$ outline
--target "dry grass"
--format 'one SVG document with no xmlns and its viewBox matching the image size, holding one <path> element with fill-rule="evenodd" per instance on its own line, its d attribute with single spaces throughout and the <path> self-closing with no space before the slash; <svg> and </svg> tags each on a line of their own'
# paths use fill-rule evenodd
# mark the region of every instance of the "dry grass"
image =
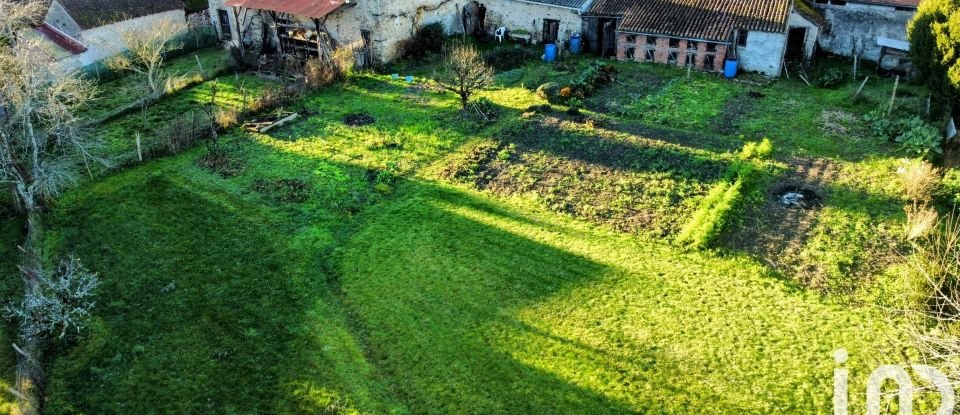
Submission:
<svg viewBox="0 0 960 415">
<path fill-rule="evenodd" d="M 928 203 L 932 198 L 933 194 L 937 187 L 940 180 L 940 171 L 928 162 L 917 160 L 906 163 L 899 171 L 905 196 L 916 205 Z"/>
<path fill-rule="evenodd" d="M 905 235 L 908 240 L 915 240 L 929 235 L 937 223 L 938 215 L 936 210 L 926 206 L 909 205 L 905 207 L 907 219 L 905 226 Z"/>
</svg>

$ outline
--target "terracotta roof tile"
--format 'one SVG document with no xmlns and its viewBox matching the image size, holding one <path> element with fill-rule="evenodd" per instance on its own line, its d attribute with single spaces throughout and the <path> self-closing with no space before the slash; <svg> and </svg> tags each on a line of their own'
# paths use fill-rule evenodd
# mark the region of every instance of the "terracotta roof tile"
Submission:
<svg viewBox="0 0 960 415">
<path fill-rule="evenodd" d="M 347 4 L 348 0 L 227 0 L 226 6 L 243 7 L 287 13 L 315 18 L 321 18 Z"/>
<path fill-rule="evenodd" d="M 893 6 L 898 7 L 907 7 L 916 8 L 919 6 L 920 0 L 856 0 L 852 2 L 861 3 L 872 4 Z"/>
<path fill-rule="evenodd" d="M 533 3 L 538 3 L 550 6 L 555 6 L 574 9 L 581 9 L 589 0 L 520 0 Z"/>
<path fill-rule="evenodd" d="M 597 0 L 588 11 L 588 15 L 613 16 L 623 17 L 617 29 L 619 31 L 660 35 L 683 38 L 718 41 L 730 41 L 733 30 L 741 29 L 753 31 L 784 32 L 792 6 L 792 0 Z"/>
</svg>

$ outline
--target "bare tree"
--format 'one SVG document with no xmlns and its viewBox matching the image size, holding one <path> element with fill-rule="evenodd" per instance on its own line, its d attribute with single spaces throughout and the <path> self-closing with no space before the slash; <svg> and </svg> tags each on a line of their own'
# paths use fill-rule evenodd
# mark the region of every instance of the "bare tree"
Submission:
<svg viewBox="0 0 960 415">
<path fill-rule="evenodd" d="M 175 39 L 187 29 L 184 23 L 169 19 L 163 19 L 144 27 L 130 28 L 120 32 L 120 36 L 127 48 L 127 51 L 107 60 L 107 64 L 112 70 L 133 72 L 145 77 L 153 98 L 159 97 L 163 93 L 164 76 L 162 69 L 165 57 L 170 51 L 181 49 L 184 45 Z"/>
<path fill-rule="evenodd" d="M 17 380 L 12 392 L 17 395 L 21 414 L 36 414 L 42 407 L 43 371 L 43 342 L 53 333 L 79 327 L 81 320 L 91 305 L 84 300 L 96 284 L 96 277 L 82 270 L 78 261 L 73 261 L 54 271 L 47 271 L 41 244 L 42 231 L 41 214 L 49 201 L 59 195 L 62 189 L 75 181 L 77 166 L 99 160 L 92 155 L 97 143 L 83 132 L 81 120 L 75 115 L 75 110 L 89 98 L 92 90 L 91 86 L 74 75 L 65 75 L 42 54 L 36 52 L 38 45 L 17 35 L 42 19 L 43 8 L 33 0 L 0 0 L 0 39 L 8 39 L 0 44 L 0 187 L 11 188 L 17 207 L 26 220 L 20 268 L 24 286 L 23 301 L 6 309 L 8 316 L 18 318 L 20 325 L 18 343 L 14 347 L 18 353 Z"/>
<path fill-rule="evenodd" d="M 942 368 L 947 376 L 954 381 L 960 380 L 960 338 L 957 334 L 960 327 L 960 218 L 951 215 L 941 220 L 934 230 L 921 239 L 912 241 L 914 251 L 909 261 L 915 278 L 910 287 L 905 319 L 910 325 L 914 345 L 921 353 L 921 358 Z"/>
<path fill-rule="evenodd" d="M 471 45 L 458 43 L 444 49 L 444 68 L 435 77 L 436 82 L 444 89 L 456 93 L 461 99 L 462 108 L 466 110 L 469 99 L 475 92 L 492 84 L 494 72 L 492 68 L 483 61 L 481 54 Z"/>
</svg>

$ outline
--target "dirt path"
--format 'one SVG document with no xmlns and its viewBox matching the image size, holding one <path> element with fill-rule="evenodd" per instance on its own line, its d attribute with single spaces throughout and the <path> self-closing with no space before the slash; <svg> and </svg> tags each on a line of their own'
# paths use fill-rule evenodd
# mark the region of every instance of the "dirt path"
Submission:
<svg viewBox="0 0 960 415">
<path fill-rule="evenodd" d="M 802 277 L 804 265 L 799 256 L 812 229 L 816 226 L 820 210 L 817 206 L 806 209 L 786 206 L 781 203 L 779 195 L 784 188 L 795 187 L 811 190 L 821 198 L 826 197 L 826 188 L 839 174 L 839 167 L 830 160 L 824 159 L 793 158 L 787 161 L 791 168 L 768 188 L 763 203 L 753 207 L 746 217 L 743 229 L 731 237 L 731 246 L 758 256 L 770 266 L 781 271 L 795 270 L 800 272 L 795 277 Z"/>
</svg>

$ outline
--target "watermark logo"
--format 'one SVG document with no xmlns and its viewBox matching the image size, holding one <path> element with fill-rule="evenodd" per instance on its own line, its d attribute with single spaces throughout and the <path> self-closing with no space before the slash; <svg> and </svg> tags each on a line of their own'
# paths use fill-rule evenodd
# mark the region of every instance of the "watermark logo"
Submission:
<svg viewBox="0 0 960 415">
<path fill-rule="evenodd" d="M 911 377 L 903 367 L 895 365 L 884 365 L 873 371 L 868 379 L 866 393 L 867 415 L 880 415 L 882 394 L 881 387 L 887 380 L 893 380 L 897 385 L 897 396 L 900 415 L 913 415 L 913 396 L 915 389 Z M 921 380 L 935 387 L 941 397 L 941 404 L 937 415 L 952 415 L 955 405 L 955 398 L 954 389 L 948 378 L 934 367 L 923 365 L 910 365 L 912 369 Z M 834 370 L 834 415 L 848 415 L 849 403 L 849 371 L 843 366 L 848 359 L 848 352 L 844 349 L 839 349 L 834 352 L 835 362 L 841 366 Z"/>
</svg>

